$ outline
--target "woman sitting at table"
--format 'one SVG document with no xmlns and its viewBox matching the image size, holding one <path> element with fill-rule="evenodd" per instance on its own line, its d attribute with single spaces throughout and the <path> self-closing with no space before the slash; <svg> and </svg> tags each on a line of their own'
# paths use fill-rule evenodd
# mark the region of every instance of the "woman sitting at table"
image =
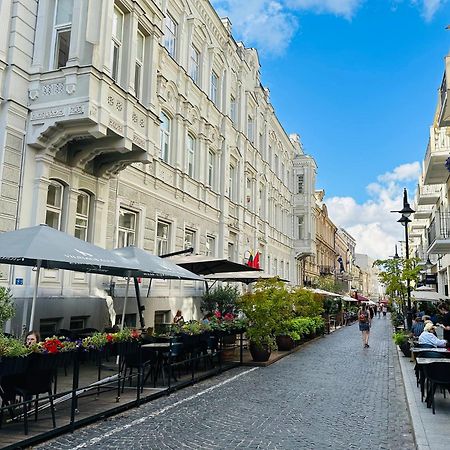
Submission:
<svg viewBox="0 0 450 450">
<path fill-rule="evenodd" d="M 418 315 L 415 319 L 411 328 L 411 332 L 414 337 L 419 337 L 422 332 L 423 332 L 425 324 L 422 319 L 422 317 Z"/>
<path fill-rule="evenodd" d="M 446 347 L 448 341 L 444 340 L 438 339 L 435 334 L 432 333 L 435 332 L 435 327 L 432 322 L 428 322 L 425 324 L 424 331 L 420 334 L 419 339 L 419 344 L 425 344 L 432 345 L 435 347 Z"/>
<path fill-rule="evenodd" d="M 176 314 L 173 319 L 173 323 L 176 324 L 183 325 L 184 321 L 181 310 L 177 310 Z"/>
</svg>

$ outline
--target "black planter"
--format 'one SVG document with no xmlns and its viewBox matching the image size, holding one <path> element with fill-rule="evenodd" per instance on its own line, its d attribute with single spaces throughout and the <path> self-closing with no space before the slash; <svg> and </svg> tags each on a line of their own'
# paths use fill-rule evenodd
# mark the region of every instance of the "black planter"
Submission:
<svg viewBox="0 0 450 450">
<path fill-rule="evenodd" d="M 294 340 L 289 336 L 285 335 L 278 335 L 280 336 L 276 336 L 276 343 L 279 351 L 288 351 L 293 349 L 295 344 Z"/>
<path fill-rule="evenodd" d="M 249 349 L 254 362 L 265 362 L 269 360 L 271 354 L 271 350 L 267 344 L 264 344 L 258 345 L 252 342 L 250 342 L 250 344 Z"/>
<path fill-rule="evenodd" d="M 409 342 L 405 342 L 399 346 L 401 350 L 404 355 L 404 356 L 408 357 L 412 356 L 411 355 L 410 345 Z"/>
<path fill-rule="evenodd" d="M 0 376 L 6 376 L 24 373 L 27 369 L 29 361 L 29 357 L 26 356 L 22 357 L 0 357 Z"/>
</svg>

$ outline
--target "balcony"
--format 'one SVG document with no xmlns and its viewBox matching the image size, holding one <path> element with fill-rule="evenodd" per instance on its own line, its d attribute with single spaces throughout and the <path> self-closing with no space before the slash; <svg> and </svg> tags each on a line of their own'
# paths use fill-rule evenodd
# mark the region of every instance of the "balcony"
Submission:
<svg viewBox="0 0 450 450">
<path fill-rule="evenodd" d="M 430 244 L 428 250 L 429 254 L 450 254 L 450 213 L 446 212 L 442 212 L 440 213 L 436 213 L 435 217 L 432 220 L 428 229 L 428 241 Z"/>
<path fill-rule="evenodd" d="M 439 200 L 440 196 L 441 189 L 440 185 L 418 185 L 417 206 L 430 205 L 435 205 L 438 200 Z"/>
<path fill-rule="evenodd" d="M 414 220 L 430 219 L 432 214 L 432 209 L 430 205 L 420 205 L 422 206 L 417 206 L 414 215 Z"/>
<path fill-rule="evenodd" d="M 446 78 L 447 78 L 446 71 L 445 71 L 441 85 L 439 90 L 438 105 L 438 116 L 437 118 L 439 126 L 450 126 L 450 107 L 448 103 L 448 86 Z M 446 65 L 450 63 L 450 57 L 445 58 Z"/>
<path fill-rule="evenodd" d="M 445 166 L 445 160 L 449 157 L 450 147 L 450 137 L 447 133 L 447 128 L 436 128 L 430 127 L 430 137 L 425 156 L 423 166 L 423 181 L 425 185 L 432 185 L 445 183 L 448 177 L 448 172 Z"/>
<path fill-rule="evenodd" d="M 136 162 L 149 163 L 153 158 L 154 146 L 149 137 L 153 134 L 153 125 L 158 122 L 158 118 L 138 102 L 135 97 L 118 86 L 108 77 L 100 73 L 93 67 L 72 67 L 57 71 L 34 75 L 30 83 L 29 95 L 30 103 L 30 125 L 26 143 L 37 150 L 64 161 L 70 166 L 79 168 L 97 176 L 110 176 L 117 173 L 128 165 Z"/>
</svg>

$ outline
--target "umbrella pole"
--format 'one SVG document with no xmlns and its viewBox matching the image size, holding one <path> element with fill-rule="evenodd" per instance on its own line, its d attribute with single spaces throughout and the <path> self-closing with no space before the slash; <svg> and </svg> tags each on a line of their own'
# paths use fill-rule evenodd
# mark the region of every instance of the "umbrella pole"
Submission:
<svg viewBox="0 0 450 450">
<path fill-rule="evenodd" d="M 144 318 L 143 316 L 143 312 L 140 299 L 140 289 L 139 285 L 138 280 L 135 276 L 134 279 L 134 283 L 135 287 L 136 299 L 138 309 L 140 324 L 142 329 L 144 330 L 145 326 Z"/>
<path fill-rule="evenodd" d="M 127 279 L 126 289 L 125 294 L 123 308 L 122 318 L 120 328 L 121 332 L 122 331 L 124 327 L 125 319 L 126 308 L 127 304 L 129 287 L 130 281 L 130 276 L 128 276 Z"/>
<path fill-rule="evenodd" d="M 36 270 L 35 281 L 33 296 L 32 303 L 30 319 L 29 327 L 29 331 L 33 330 L 34 319 L 35 313 L 35 307 L 37 298 L 40 270 L 42 262 L 41 260 L 37 260 Z"/>
</svg>

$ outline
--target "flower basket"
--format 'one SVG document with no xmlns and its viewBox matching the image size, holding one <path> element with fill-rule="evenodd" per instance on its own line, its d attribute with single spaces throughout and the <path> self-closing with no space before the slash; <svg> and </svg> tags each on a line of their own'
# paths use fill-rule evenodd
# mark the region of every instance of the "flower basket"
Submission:
<svg viewBox="0 0 450 450">
<path fill-rule="evenodd" d="M 14 375 L 24 373 L 27 369 L 29 361 L 29 357 L 26 356 L 22 357 L 0 357 L 0 377 L 3 376 Z"/>
</svg>

